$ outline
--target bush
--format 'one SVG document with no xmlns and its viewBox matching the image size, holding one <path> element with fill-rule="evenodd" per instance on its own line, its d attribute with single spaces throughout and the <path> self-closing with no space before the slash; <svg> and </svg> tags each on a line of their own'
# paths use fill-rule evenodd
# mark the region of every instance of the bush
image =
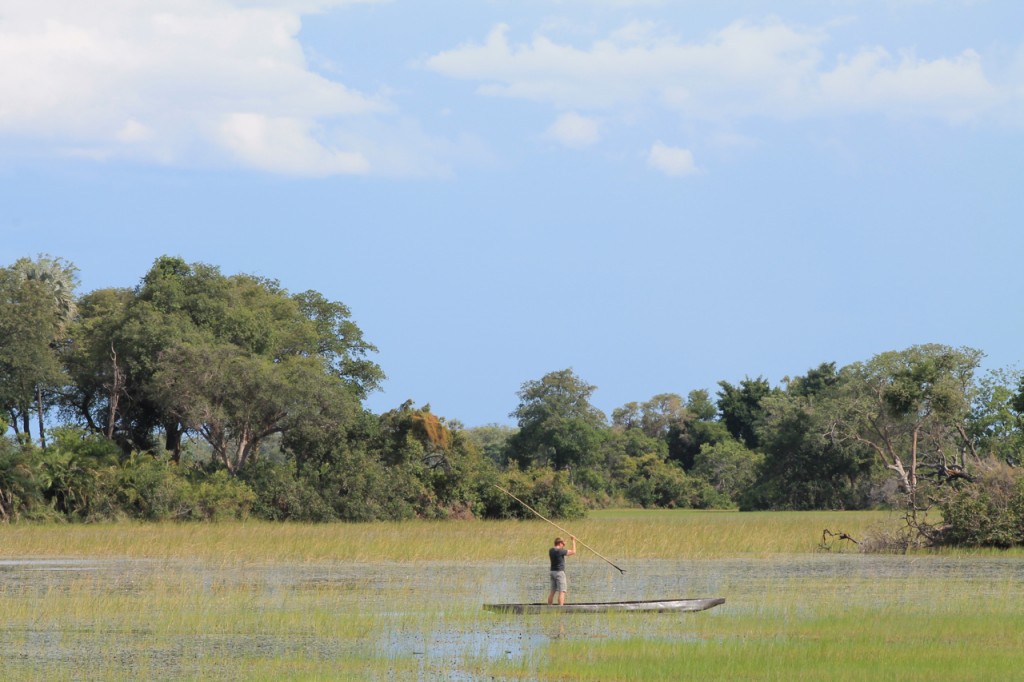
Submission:
<svg viewBox="0 0 1024 682">
<path fill-rule="evenodd" d="M 294 462 L 286 463 L 278 463 L 260 459 L 250 463 L 238 477 L 247 483 L 255 494 L 252 513 L 256 517 L 268 520 L 281 521 L 286 520 L 320 522 L 334 520 L 337 516 L 309 480 L 298 474 Z"/>
<path fill-rule="evenodd" d="M 256 495 L 246 483 L 232 476 L 225 470 L 219 470 L 198 481 L 192 482 L 183 488 L 182 518 L 193 520 L 214 521 L 247 518 L 256 500 Z"/>
<path fill-rule="evenodd" d="M 502 475 L 497 484 L 533 508 L 536 512 L 549 519 L 556 518 L 567 519 L 582 518 L 587 514 L 583 499 L 569 481 L 566 472 L 556 472 L 548 467 L 534 467 L 524 471 L 513 469 Z M 492 485 L 480 490 L 480 500 L 485 518 L 496 519 L 521 518 L 534 518 L 534 514 L 508 495 Z"/>
<path fill-rule="evenodd" d="M 221 520 L 247 517 L 256 501 L 256 495 L 246 483 L 221 470 L 208 474 L 179 465 L 166 458 L 160 458 L 147 454 L 133 453 L 124 461 L 101 472 L 97 482 L 97 502 L 91 507 L 92 517 L 111 518 L 126 517 L 153 521 L 176 520 Z"/>
<path fill-rule="evenodd" d="M 708 482 L 715 490 L 734 504 L 738 501 L 741 494 L 752 486 L 757 478 L 758 471 L 765 459 L 764 455 L 747 449 L 743 444 L 735 440 L 729 440 L 719 443 L 702 445 L 694 461 L 694 467 L 690 473 Z"/>
<path fill-rule="evenodd" d="M 23 517 L 36 517 L 45 510 L 36 468 L 32 464 L 31 447 L 19 446 L 8 439 L 0 436 L 0 522 L 6 523 L 19 520 Z"/>
<path fill-rule="evenodd" d="M 688 475 L 680 466 L 672 462 L 663 460 L 655 454 L 629 459 L 631 470 L 627 472 L 626 496 L 629 501 L 645 508 L 726 508 L 732 506 L 728 497 L 718 492 L 704 479 Z"/>
<path fill-rule="evenodd" d="M 967 546 L 1007 548 L 1024 545 L 1024 473 L 999 462 L 991 462 L 978 471 L 975 482 L 962 482 L 938 501 L 945 525 L 939 539 L 940 544 Z"/>
<path fill-rule="evenodd" d="M 100 472 L 118 462 L 119 449 L 116 444 L 102 437 L 69 427 L 55 429 L 53 444 L 38 456 L 41 489 L 45 498 L 56 512 L 70 518 L 87 518 L 92 515 L 94 502 L 99 495 L 98 482 Z"/>
</svg>

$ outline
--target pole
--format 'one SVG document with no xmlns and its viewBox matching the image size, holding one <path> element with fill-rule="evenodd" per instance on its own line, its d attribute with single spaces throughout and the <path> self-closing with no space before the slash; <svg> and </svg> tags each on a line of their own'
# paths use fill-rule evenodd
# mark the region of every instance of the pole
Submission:
<svg viewBox="0 0 1024 682">
<path fill-rule="evenodd" d="M 575 537 L 571 532 L 565 529 L 546 518 L 530 506 L 507 490 L 495 484 L 494 487 L 508 495 L 526 508 L 539 518 L 555 527 L 567 535 Z M 578 538 L 576 538 L 577 542 L 592 552 L 621 573 L 619 574 L 624 574 L 625 570 L 615 564 Z"/>
</svg>

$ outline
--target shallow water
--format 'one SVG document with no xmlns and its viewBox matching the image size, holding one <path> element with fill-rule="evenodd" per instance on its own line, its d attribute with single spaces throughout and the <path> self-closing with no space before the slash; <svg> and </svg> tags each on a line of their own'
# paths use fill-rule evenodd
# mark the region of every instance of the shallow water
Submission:
<svg viewBox="0 0 1024 682">
<path fill-rule="evenodd" d="M 705 612 L 605 616 L 553 614 L 529 617 L 483 612 L 482 603 L 544 601 L 548 581 L 546 563 L 414 562 L 410 563 L 218 564 L 185 561 L 32 559 L 0 561 L 0 607 L 22 604 L 22 611 L 0 623 L 0 663 L 23 679 L 129 679 L 133 677 L 233 679 L 242 665 L 283 659 L 331 663 L 361 656 L 384 663 L 368 672 L 368 679 L 395 679 L 386 661 L 411 661 L 416 679 L 471 680 L 478 661 L 525 659 L 558 640 L 594 640 L 621 635 L 692 641 L 694 619 L 740 616 L 783 618 L 793 611 L 915 603 L 949 590 L 968 590 L 976 598 L 1024 600 L 1024 560 L 1008 558 L 870 556 L 854 554 L 818 554 L 775 559 L 647 560 L 623 564 L 624 575 L 595 558 L 582 555 L 569 563 L 570 601 L 607 601 L 663 598 L 726 597 L 726 604 Z M 199 609 L 212 631 L 189 631 L 189 615 L 175 610 Z M 359 617 L 366 630 L 339 637 L 333 628 Z M 140 613 L 123 613 L 103 607 L 110 600 Z M 163 628 L 164 619 L 181 620 L 186 625 Z M 180 588 L 180 605 L 172 596 Z"/>
</svg>

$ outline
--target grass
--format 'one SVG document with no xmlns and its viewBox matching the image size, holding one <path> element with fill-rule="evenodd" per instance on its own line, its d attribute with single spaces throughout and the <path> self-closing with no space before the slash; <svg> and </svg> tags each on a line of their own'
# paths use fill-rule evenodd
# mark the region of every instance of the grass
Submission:
<svg viewBox="0 0 1024 682">
<path fill-rule="evenodd" d="M 466 522 L 414 522 L 353 524 L 286 524 L 263 522 L 228 522 L 212 524 L 149 524 L 127 523 L 84 525 L 11 526 L 0 529 L 0 557 L 82 557 L 195 558 L 220 562 L 441 561 L 459 557 L 469 561 L 530 560 L 536 557 L 538 543 L 548 545 L 560 531 L 540 521 Z M 558 523 L 605 556 L 627 559 L 709 559 L 742 556 L 769 556 L 815 551 L 825 528 L 862 538 L 873 525 L 895 523 L 897 517 L 887 512 L 826 512 L 761 513 L 628 510 L 595 513 L 583 520 Z"/>
<path fill-rule="evenodd" d="M 686 679 L 717 680 L 824 680 L 873 682 L 877 680 L 1020 680 L 1024 634 L 1020 631 L 1021 608 L 1007 603 L 980 604 L 965 596 L 950 605 L 938 591 L 925 587 L 918 603 L 847 608 L 828 605 L 806 612 L 778 608 L 770 618 L 726 614 L 716 618 L 695 619 L 686 639 L 626 636 L 602 641 L 552 642 L 538 653 L 539 670 L 527 670 L 529 663 L 507 667 L 509 676 L 542 680 L 663 681 Z"/>
<path fill-rule="evenodd" d="M 726 605 L 698 614 L 511 617 L 482 612 L 480 602 L 496 592 L 535 601 L 544 578 L 543 553 L 557 531 L 543 522 L 481 522 L 305 525 L 257 523 L 8 526 L 0 528 L 0 662 L 6 678 L 24 680 L 237 679 L 270 680 L 719 680 L 976 680 L 1021 678 L 1024 661 L 1024 589 L 1014 553 L 944 551 L 904 557 L 863 557 L 848 542 L 827 553 L 818 549 L 823 528 L 860 537 L 879 524 L 896 524 L 899 517 L 880 512 L 776 513 L 605 511 L 565 526 L 628 570 L 624 578 L 584 551 L 570 570 L 581 592 L 619 589 L 620 584 L 656 597 L 678 588 L 727 597 Z"/>
</svg>

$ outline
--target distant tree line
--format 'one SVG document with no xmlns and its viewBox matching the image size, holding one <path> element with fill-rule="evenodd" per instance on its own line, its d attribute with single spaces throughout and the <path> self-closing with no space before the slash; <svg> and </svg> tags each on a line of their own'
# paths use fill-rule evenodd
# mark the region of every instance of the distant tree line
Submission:
<svg viewBox="0 0 1024 682">
<path fill-rule="evenodd" d="M 517 425 L 467 428 L 410 401 L 379 415 L 362 405 L 385 377 L 347 306 L 315 291 L 291 293 L 274 280 L 248 275 L 225 275 L 215 266 L 161 256 L 136 286 L 77 293 L 77 269 L 61 258 L 40 255 L 0 268 L 0 519 L 211 519 L 253 516 L 269 519 L 366 521 L 414 518 L 508 518 L 528 513 L 495 486 L 509 489 L 543 513 L 568 518 L 605 506 L 766 510 L 853 509 L 893 506 L 906 510 L 913 529 L 929 541 L 1004 546 L 1024 544 L 1024 483 L 1017 466 L 1024 441 L 1024 385 L 1020 371 L 1005 368 L 979 375 L 981 351 L 931 344 L 885 353 L 842 367 L 827 362 L 774 386 L 761 377 L 719 382 L 714 395 L 703 389 L 657 395 L 604 414 L 589 402 L 596 388 L 567 368 L 523 383 L 512 416 Z M 941 523 L 924 521 L 928 509 L 938 510 Z"/>
</svg>

